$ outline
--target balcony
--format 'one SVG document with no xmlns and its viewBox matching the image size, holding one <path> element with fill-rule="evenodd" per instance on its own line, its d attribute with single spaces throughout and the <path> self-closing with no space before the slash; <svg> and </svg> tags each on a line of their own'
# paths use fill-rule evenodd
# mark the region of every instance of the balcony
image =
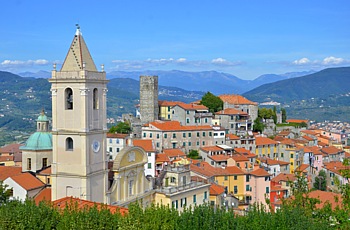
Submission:
<svg viewBox="0 0 350 230">
<path fill-rule="evenodd" d="M 196 181 L 194 181 L 190 183 L 182 186 L 172 187 L 168 187 L 157 189 L 157 192 L 164 193 L 167 195 L 168 195 L 184 191 L 191 189 L 201 188 L 202 187 L 208 186 L 210 185 L 202 182 Z"/>
</svg>

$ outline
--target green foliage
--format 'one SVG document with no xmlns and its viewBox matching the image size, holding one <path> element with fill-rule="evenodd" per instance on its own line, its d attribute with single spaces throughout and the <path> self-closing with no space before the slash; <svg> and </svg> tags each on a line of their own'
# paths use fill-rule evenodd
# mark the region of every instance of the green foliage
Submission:
<svg viewBox="0 0 350 230">
<path fill-rule="evenodd" d="M 259 117 L 254 120 L 253 130 L 254 132 L 258 132 L 262 133 L 264 129 L 264 125 L 261 121 L 261 117 L 260 119 Z"/>
<path fill-rule="evenodd" d="M 210 112 L 214 113 L 215 112 L 219 111 L 223 109 L 223 102 L 220 98 L 209 92 L 208 92 L 202 97 L 201 102 L 201 104 L 204 105 L 209 108 Z"/>
<path fill-rule="evenodd" d="M 301 127 L 303 127 L 307 128 L 307 123 L 303 122 L 302 123 L 301 122 L 299 126 Z"/>
<path fill-rule="evenodd" d="M 198 150 L 190 150 L 188 155 L 187 156 L 188 158 L 195 159 L 201 159 L 201 156 L 200 158 Z"/>
<path fill-rule="evenodd" d="M 2 181 L 0 181 L 0 205 L 7 203 L 9 200 L 11 192 L 9 189 L 6 188 L 9 186 L 5 185 L 4 185 Z"/>
<path fill-rule="evenodd" d="M 129 124 L 126 122 L 119 122 L 116 126 L 112 126 L 109 130 L 109 133 L 121 133 L 126 134 L 130 133 L 131 129 Z"/>
<path fill-rule="evenodd" d="M 321 170 L 318 175 L 318 176 L 315 177 L 315 181 L 313 185 L 314 188 L 322 191 L 326 191 L 327 187 L 327 183 L 326 178 L 327 180 L 326 174 L 324 170 Z"/>
<path fill-rule="evenodd" d="M 282 118 L 282 123 L 286 123 L 287 117 L 286 109 L 285 108 L 281 108 Z"/>
<path fill-rule="evenodd" d="M 262 119 L 274 119 L 275 115 L 276 117 L 276 112 L 275 114 L 274 110 L 265 108 L 259 108 L 258 111 L 258 117 L 260 117 Z M 276 118 L 277 120 L 277 117 Z"/>
</svg>

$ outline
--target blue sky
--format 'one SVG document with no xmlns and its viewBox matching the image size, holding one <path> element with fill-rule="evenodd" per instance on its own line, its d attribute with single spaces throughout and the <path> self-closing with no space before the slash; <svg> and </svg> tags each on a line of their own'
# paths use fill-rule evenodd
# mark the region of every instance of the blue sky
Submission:
<svg viewBox="0 0 350 230">
<path fill-rule="evenodd" d="M 62 63 L 75 33 L 75 24 L 79 23 L 85 40 L 97 66 L 104 64 L 107 72 L 115 70 L 131 71 L 156 70 L 173 70 L 198 71 L 213 70 L 230 73 L 244 79 L 253 79 L 262 74 L 271 73 L 279 74 L 289 72 L 309 70 L 318 70 L 329 67 L 350 66 L 350 1 L 300 0 L 269 0 L 187 1 L 176 0 L 170 1 L 134 1 L 130 0 L 98 1 L 49 1 L 39 0 L 25 1 L 15 0 L 5 1 L 1 2 L 0 27 L 0 70 L 9 71 L 17 73 L 26 71 L 51 70 L 53 62 Z"/>
</svg>

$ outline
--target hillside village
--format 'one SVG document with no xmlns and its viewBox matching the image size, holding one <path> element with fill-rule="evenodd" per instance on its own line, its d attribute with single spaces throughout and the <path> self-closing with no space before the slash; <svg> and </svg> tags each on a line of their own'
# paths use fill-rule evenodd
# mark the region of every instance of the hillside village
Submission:
<svg viewBox="0 0 350 230">
<path fill-rule="evenodd" d="M 283 199 L 293 196 L 292 188 L 299 176 L 303 176 L 309 188 L 316 188 L 309 195 L 320 199 L 322 203 L 329 201 L 329 196 L 339 193 L 338 181 L 340 185 L 349 184 L 349 179 L 344 176 L 341 171 L 350 167 L 343 165 L 344 159 L 350 159 L 350 147 L 347 135 L 342 135 L 345 125 L 339 122 L 335 124 L 310 124 L 309 120 L 289 119 L 283 121 L 282 115 L 278 110 L 276 124 L 273 119 L 261 119 L 265 127 L 263 132 L 254 132 L 254 121 L 259 118 L 259 104 L 240 95 L 226 94 L 217 96 L 223 101 L 223 107 L 217 111 L 212 111 L 199 100 L 191 103 L 158 100 L 158 76 L 140 76 L 140 102 L 134 114 L 123 114 L 123 121 L 131 126 L 131 133 L 110 133 L 107 128 L 106 105 L 107 81 L 103 67 L 98 72 L 78 27 L 61 70 L 57 70 L 55 65 L 52 70 L 51 87 L 53 117 L 49 119 L 43 110 L 36 119 L 37 131 L 31 135 L 24 145 L 13 143 L 0 148 L 0 180 L 11 192 L 11 198 L 23 201 L 28 198 L 34 199 L 38 204 L 41 200 L 52 201 L 58 206 L 71 199 L 87 202 L 105 203 L 111 207 L 120 207 L 123 212 L 135 201 L 140 201 L 145 208 L 153 203 L 167 205 L 181 212 L 186 207 L 205 204 L 232 210 L 239 214 L 243 214 L 254 204 L 260 204 L 268 209 L 270 204 L 273 212 L 281 207 Z M 340 205 L 341 199 L 335 199 L 331 205 Z M 325 180 L 326 187 L 320 187 Z M 324 172 L 326 176 L 320 176 L 320 172 Z"/>
</svg>

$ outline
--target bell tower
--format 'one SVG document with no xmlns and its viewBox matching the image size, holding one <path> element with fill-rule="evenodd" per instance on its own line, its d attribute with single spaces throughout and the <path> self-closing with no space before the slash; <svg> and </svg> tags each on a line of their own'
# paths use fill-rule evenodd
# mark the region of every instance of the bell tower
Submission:
<svg viewBox="0 0 350 230">
<path fill-rule="evenodd" d="M 57 71 L 55 65 L 50 79 L 52 96 L 52 132 L 53 144 L 52 181 L 52 200 L 56 200 L 67 196 L 71 196 L 96 202 L 105 202 L 105 196 L 107 189 L 106 136 L 107 131 L 106 120 L 106 103 L 107 85 L 106 74 L 102 68 L 102 72 L 98 72 L 84 40 L 78 24 L 77 29 L 67 55 L 60 71 Z"/>
</svg>

